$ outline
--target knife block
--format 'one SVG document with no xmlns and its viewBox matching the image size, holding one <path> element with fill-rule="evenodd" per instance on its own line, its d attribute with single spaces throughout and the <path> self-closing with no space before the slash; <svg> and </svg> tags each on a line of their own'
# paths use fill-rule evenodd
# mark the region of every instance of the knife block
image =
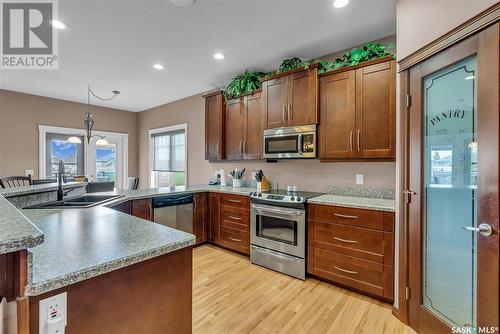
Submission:
<svg viewBox="0 0 500 334">
<path fill-rule="evenodd" d="M 266 177 L 264 176 L 263 175 L 261 182 L 260 181 L 261 185 L 259 192 L 266 191 L 268 191 L 270 189 L 270 185 Z"/>
</svg>

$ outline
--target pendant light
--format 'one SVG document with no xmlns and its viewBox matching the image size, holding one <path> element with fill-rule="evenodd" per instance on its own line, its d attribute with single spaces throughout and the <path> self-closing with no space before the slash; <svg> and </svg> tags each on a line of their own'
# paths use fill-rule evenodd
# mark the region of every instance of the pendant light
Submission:
<svg viewBox="0 0 500 334">
<path fill-rule="evenodd" d="M 104 98 L 100 97 L 93 92 L 90 88 L 90 86 L 88 86 L 87 96 L 88 98 L 87 108 L 87 112 L 84 119 L 84 125 L 86 133 L 85 137 L 88 145 L 90 143 L 93 137 L 99 137 L 96 142 L 96 145 L 100 146 L 104 146 L 109 145 L 109 143 L 104 136 L 98 135 L 93 135 L 92 133 L 94 125 L 94 121 L 93 116 L 90 112 L 90 97 L 91 95 L 96 98 L 102 101 L 109 101 L 114 99 L 121 92 L 117 90 L 112 91 L 113 95 L 109 98 Z M 80 136 L 73 135 L 68 138 L 66 142 L 81 144 L 82 141 Z"/>
</svg>

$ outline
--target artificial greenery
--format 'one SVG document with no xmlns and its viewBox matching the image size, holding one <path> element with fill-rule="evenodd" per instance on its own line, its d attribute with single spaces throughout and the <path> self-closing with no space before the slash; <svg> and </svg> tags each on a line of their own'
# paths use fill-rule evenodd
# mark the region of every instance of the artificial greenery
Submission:
<svg viewBox="0 0 500 334">
<path fill-rule="evenodd" d="M 353 66 L 357 65 L 362 62 L 371 60 L 392 55 L 390 52 L 395 46 L 391 43 L 386 45 L 376 42 L 378 43 L 366 43 L 361 49 L 355 48 L 347 52 L 342 56 L 338 58 L 333 61 L 320 61 L 320 67 L 318 72 L 323 73 L 328 72 L 335 69 L 348 66 Z"/>
<path fill-rule="evenodd" d="M 262 87 L 262 83 L 259 79 L 265 75 L 265 73 L 256 71 L 250 72 L 246 69 L 245 73 L 239 75 L 233 78 L 225 88 L 223 93 L 226 100 L 234 98 L 247 93 L 250 93 Z"/>
<path fill-rule="evenodd" d="M 283 60 L 279 68 L 279 72 L 284 72 L 292 70 L 304 66 L 304 61 L 297 57 L 292 57 L 294 58 L 291 58 Z"/>
</svg>

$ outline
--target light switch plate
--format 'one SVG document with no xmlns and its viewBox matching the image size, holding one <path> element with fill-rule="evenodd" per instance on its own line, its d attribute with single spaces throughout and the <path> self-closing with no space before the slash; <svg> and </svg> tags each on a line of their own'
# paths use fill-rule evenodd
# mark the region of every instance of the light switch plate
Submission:
<svg viewBox="0 0 500 334">
<path fill-rule="evenodd" d="M 25 172 L 25 176 L 29 176 L 29 175 L 33 176 L 34 174 L 34 170 L 28 169 L 26 169 Z"/>
<path fill-rule="evenodd" d="M 356 174 L 356 183 L 357 185 L 361 185 L 364 184 L 364 175 L 362 174 Z"/>
<path fill-rule="evenodd" d="M 66 292 L 44 299 L 39 302 L 39 334 L 64 334 L 64 329 L 67 324 L 67 293 Z M 52 323 L 48 325 L 50 315 L 49 312 L 58 315 L 51 320 Z"/>
</svg>

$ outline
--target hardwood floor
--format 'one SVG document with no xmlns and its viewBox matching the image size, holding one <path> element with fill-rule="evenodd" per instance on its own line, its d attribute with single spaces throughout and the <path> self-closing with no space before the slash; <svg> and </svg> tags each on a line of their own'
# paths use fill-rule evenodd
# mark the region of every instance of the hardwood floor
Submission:
<svg viewBox="0 0 500 334">
<path fill-rule="evenodd" d="M 310 334 L 321 333 L 415 333 L 411 329 L 395 318 L 391 312 L 391 306 L 370 298 L 315 279 L 300 280 L 251 264 L 248 258 L 210 245 L 204 245 L 194 249 L 193 256 L 193 333 L 215 333 L 219 334 L 234 333 L 306 333 Z"/>
</svg>

